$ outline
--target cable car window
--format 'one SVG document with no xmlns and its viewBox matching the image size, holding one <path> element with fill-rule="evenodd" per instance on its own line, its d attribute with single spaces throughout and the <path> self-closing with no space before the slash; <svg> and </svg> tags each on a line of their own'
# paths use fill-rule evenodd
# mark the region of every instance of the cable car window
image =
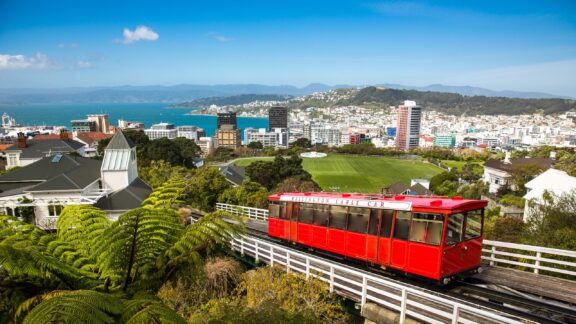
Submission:
<svg viewBox="0 0 576 324">
<path fill-rule="evenodd" d="M 476 238 L 481 236 L 482 230 L 483 209 L 478 209 L 476 210 L 468 211 L 466 214 L 466 221 L 465 240 Z"/>
<path fill-rule="evenodd" d="M 377 235 L 378 233 L 379 218 L 380 210 L 378 209 L 371 209 L 370 212 L 370 220 L 369 224 L 368 233 L 370 235 Z"/>
<path fill-rule="evenodd" d="M 314 206 L 311 204 L 306 203 L 302 203 L 300 206 L 299 213 L 299 220 L 297 220 L 301 223 L 308 224 L 312 224 L 313 220 Z"/>
<path fill-rule="evenodd" d="M 448 219 L 447 228 L 446 232 L 445 245 L 452 245 L 460 242 L 461 241 L 464 219 L 465 215 L 462 213 L 453 214 L 449 215 Z"/>
<path fill-rule="evenodd" d="M 329 227 L 337 229 L 346 230 L 347 222 L 347 207 L 343 206 L 330 206 L 330 214 Z"/>
<path fill-rule="evenodd" d="M 351 207 L 348 222 L 348 230 L 359 233 L 366 234 L 370 215 L 370 208 L 365 208 Z"/>
<path fill-rule="evenodd" d="M 291 214 L 293 211 L 293 203 L 288 203 L 285 202 L 281 203 L 281 211 L 279 215 L 279 218 L 285 220 L 290 220 L 291 216 Z"/>
<path fill-rule="evenodd" d="M 410 220 L 410 212 L 402 211 L 397 211 L 396 216 L 395 226 L 394 233 L 394 238 L 396 239 L 403 240 L 407 240 L 409 236 Z"/>
<path fill-rule="evenodd" d="M 269 217 L 272 218 L 279 218 L 281 210 L 281 208 L 280 204 L 276 203 L 270 203 L 269 206 Z"/>
<path fill-rule="evenodd" d="M 442 214 L 414 213 L 412 217 L 412 222 L 410 232 L 410 241 L 415 242 L 428 244 L 435 245 L 440 245 L 442 236 L 443 225 L 444 221 L 444 215 Z"/>
<path fill-rule="evenodd" d="M 389 238 L 391 233 L 392 227 L 392 223 L 394 214 L 394 210 L 383 210 L 381 226 L 380 231 L 380 236 L 383 237 Z"/>
<path fill-rule="evenodd" d="M 314 220 L 313 224 L 319 226 L 328 226 L 329 210 L 330 205 L 323 205 L 319 204 L 314 206 Z"/>
</svg>

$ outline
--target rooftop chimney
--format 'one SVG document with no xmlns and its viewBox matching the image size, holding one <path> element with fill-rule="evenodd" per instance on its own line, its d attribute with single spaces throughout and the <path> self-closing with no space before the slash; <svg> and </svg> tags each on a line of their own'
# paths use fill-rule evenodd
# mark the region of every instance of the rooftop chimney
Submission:
<svg viewBox="0 0 576 324">
<path fill-rule="evenodd" d="M 27 140 L 25 134 L 21 132 L 20 132 L 18 133 L 17 134 L 17 138 L 18 148 L 26 148 L 27 146 Z"/>
<path fill-rule="evenodd" d="M 69 139 L 67 130 L 65 129 L 61 129 L 60 132 L 60 139 L 63 140 L 67 140 Z"/>
</svg>

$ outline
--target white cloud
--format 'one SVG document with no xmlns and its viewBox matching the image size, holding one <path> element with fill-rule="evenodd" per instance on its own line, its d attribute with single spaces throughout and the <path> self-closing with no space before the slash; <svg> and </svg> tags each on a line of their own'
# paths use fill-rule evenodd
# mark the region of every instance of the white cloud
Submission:
<svg viewBox="0 0 576 324">
<path fill-rule="evenodd" d="M 233 38 L 231 38 L 227 37 L 215 32 L 211 32 L 206 35 L 213 37 L 212 38 L 220 42 L 227 42 L 233 40 Z"/>
<path fill-rule="evenodd" d="M 87 69 L 92 67 L 92 63 L 87 61 L 78 61 L 77 64 L 77 68 L 82 69 Z"/>
<path fill-rule="evenodd" d="M 124 28 L 123 33 L 124 39 L 116 41 L 125 44 L 131 44 L 131 43 L 143 40 L 151 41 L 155 41 L 159 39 L 159 34 L 155 32 L 147 26 L 137 26 L 134 32 L 127 28 Z"/>
<path fill-rule="evenodd" d="M 32 57 L 28 57 L 24 55 L 20 55 L 0 54 L 0 70 L 7 70 L 30 69 L 44 69 L 53 66 L 46 55 L 42 53 L 38 53 Z"/>
</svg>

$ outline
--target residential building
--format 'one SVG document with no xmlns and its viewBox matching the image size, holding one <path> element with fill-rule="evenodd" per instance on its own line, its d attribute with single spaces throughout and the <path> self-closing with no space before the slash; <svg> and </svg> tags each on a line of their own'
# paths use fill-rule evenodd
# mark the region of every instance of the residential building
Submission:
<svg viewBox="0 0 576 324">
<path fill-rule="evenodd" d="M 339 128 L 335 126 L 323 124 L 316 124 L 310 126 L 310 138 L 312 145 L 317 144 L 322 144 L 330 146 L 339 146 L 340 142 L 341 133 Z"/>
<path fill-rule="evenodd" d="M 397 110 L 397 122 L 396 143 L 396 147 L 400 150 L 408 151 L 419 146 L 422 111 L 421 107 L 417 106 L 415 101 L 410 101 L 406 100 L 403 105 L 398 106 Z"/>
<path fill-rule="evenodd" d="M 205 129 L 194 126 L 181 126 L 177 127 L 177 137 L 183 137 L 192 140 L 196 142 L 201 137 L 205 137 L 206 135 L 204 130 Z"/>
<path fill-rule="evenodd" d="M 207 156 L 213 152 L 215 148 L 215 142 L 213 137 L 200 137 L 196 143 L 201 149 L 202 153 L 202 156 Z"/>
<path fill-rule="evenodd" d="M 96 132 L 97 126 L 95 121 L 93 120 L 85 119 L 83 120 L 72 120 L 71 122 L 72 128 L 72 132 Z"/>
<path fill-rule="evenodd" d="M 144 131 L 145 127 L 145 124 L 141 122 L 135 121 L 126 121 L 122 119 L 118 119 L 118 127 L 122 130 L 133 130 Z"/>
<path fill-rule="evenodd" d="M 565 194 L 576 193 L 576 177 L 569 176 L 566 172 L 551 168 L 550 168 L 525 184 L 527 192 L 523 197 L 525 200 L 525 206 L 523 218 L 525 222 L 529 220 L 531 213 L 530 205 L 536 205 L 544 203 L 543 195 L 546 192 L 551 195 L 557 197 Z"/>
<path fill-rule="evenodd" d="M 514 185 L 512 182 L 512 174 L 515 169 L 531 166 L 537 167 L 543 170 L 547 170 L 557 161 L 553 158 L 510 158 L 510 152 L 506 152 L 506 156 L 504 160 L 487 160 L 484 165 L 484 171 L 483 180 L 489 184 L 489 193 L 495 193 L 503 186 L 509 186 L 514 190 Z"/>
<path fill-rule="evenodd" d="M 162 138 L 174 139 L 174 138 L 178 137 L 178 131 L 173 124 L 169 123 L 158 123 L 160 124 L 155 124 L 149 129 L 144 130 L 145 133 L 149 138 L 151 140 Z"/>
<path fill-rule="evenodd" d="M 98 156 L 97 152 L 98 144 L 101 140 L 108 139 L 114 136 L 111 134 L 107 134 L 100 132 L 84 132 L 80 133 L 77 133 L 74 139 L 79 142 L 85 144 L 84 150 L 85 156 L 90 157 Z"/>
<path fill-rule="evenodd" d="M 265 128 L 256 129 L 252 128 L 246 128 L 244 131 L 245 146 L 246 145 L 252 142 L 259 142 L 265 147 L 277 147 L 281 133 L 272 132 L 268 132 Z"/>
<path fill-rule="evenodd" d="M 224 113 L 218 113 L 217 116 L 217 129 L 222 129 L 220 128 L 224 125 L 231 125 L 233 130 L 237 128 L 237 117 L 235 112 L 226 112 Z"/>
<path fill-rule="evenodd" d="M 35 140 L 37 139 L 28 140 L 26 136 L 22 133 L 18 133 L 17 142 L 5 150 L 5 152 L 7 163 L 6 168 L 9 169 L 17 166 L 22 167 L 33 163 L 40 160 L 45 157 L 60 153 L 65 154 L 73 152 L 85 157 L 84 144 L 69 138 L 68 134 L 65 130 L 60 134 L 58 139 L 53 139 Z"/>
<path fill-rule="evenodd" d="M 436 134 L 434 137 L 434 146 L 441 147 L 451 148 L 455 147 L 456 143 L 456 138 L 454 134 Z"/>
<path fill-rule="evenodd" d="M 110 128 L 109 117 L 107 114 L 90 114 L 92 115 L 87 115 L 87 119 L 91 121 L 94 121 L 96 125 L 96 129 L 94 131 L 102 132 L 107 134 L 110 132 Z"/>
<path fill-rule="evenodd" d="M 234 149 L 241 146 L 241 133 L 240 129 L 236 129 L 234 125 L 226 124 L 222 124 L 216 132 L 217 146 L 220 147 L 220 146 Z"/>
<path fill-rule="evenodd" d="M 354 133 L 349 135 L 349 144 L 356 145 L 362 143 L 362 140 L 366 138 L 365 134 L 362 134 Z"/>
<path fill-rule="evenodd" d="M 102 161 L 83 157 L 59 153 L 43 157 L 33 163 L 4 175 L 0 176 L 0 207 L 7 215 L 22 216 L 22 207 L 33 207 L 34 212 L 32 222 L 42 228 L 53 229 L 60 213 L 66 205 L 94 205 L 102 209 L 113 219 L 128 210 L 139 207 L 152 191 L 150 187 L 138 177 L 135 148 L 134 144 L 121 133 L 117 131 L 107 147 Z"/>
</svg>

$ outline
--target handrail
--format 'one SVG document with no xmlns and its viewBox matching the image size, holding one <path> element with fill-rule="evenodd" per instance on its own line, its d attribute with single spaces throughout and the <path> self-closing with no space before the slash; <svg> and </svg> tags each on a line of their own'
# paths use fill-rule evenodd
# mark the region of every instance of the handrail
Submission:
<svg viewBox="0 0 576 324">
<path fill-rule="evenodd" d="M 505 265 L 503 264 L 516 266 L 525 271 L 530 271 L 538 275 L 542 271 L 570 276 L 576 278 L 576 251 L 558 249 L 521 244 L 488 240 L 483 240 L 483 252 L 482 259 L 488 261 L 490 266 Z M 263 221 L 267 221 L 268 217 L 268 210 L 264 209 L 218 203 L 216 207 L 219 210 L 225 210 L 238 215 L 243 215 L 249 218 Z"/>
<path fill-rule="evenodd" d="M 365 272 L 327 260 L 291 249 L 268 241 L 249 236 L 242 236 L 233 238 L 231 245 L 233 249 L 244 255 L 252 257 L 258 262 L 264 262 L 271 265 L 281 265 L 289 272 L 305 273 L 307 278 L 313 276 L 327 283 L 331 292 L 336 292 L 359 302 L 363 308 L 368 301 L 396 311 L 400 314 L 400 324 L 409 316 L 425 322 L 438 323 L 479 323 L 521 323 L 519 319 L 510 318 L 480 306 L 449 298 L 440 294 L 427 291 L 408 286 L 406 284 Z"/>
</svg>

